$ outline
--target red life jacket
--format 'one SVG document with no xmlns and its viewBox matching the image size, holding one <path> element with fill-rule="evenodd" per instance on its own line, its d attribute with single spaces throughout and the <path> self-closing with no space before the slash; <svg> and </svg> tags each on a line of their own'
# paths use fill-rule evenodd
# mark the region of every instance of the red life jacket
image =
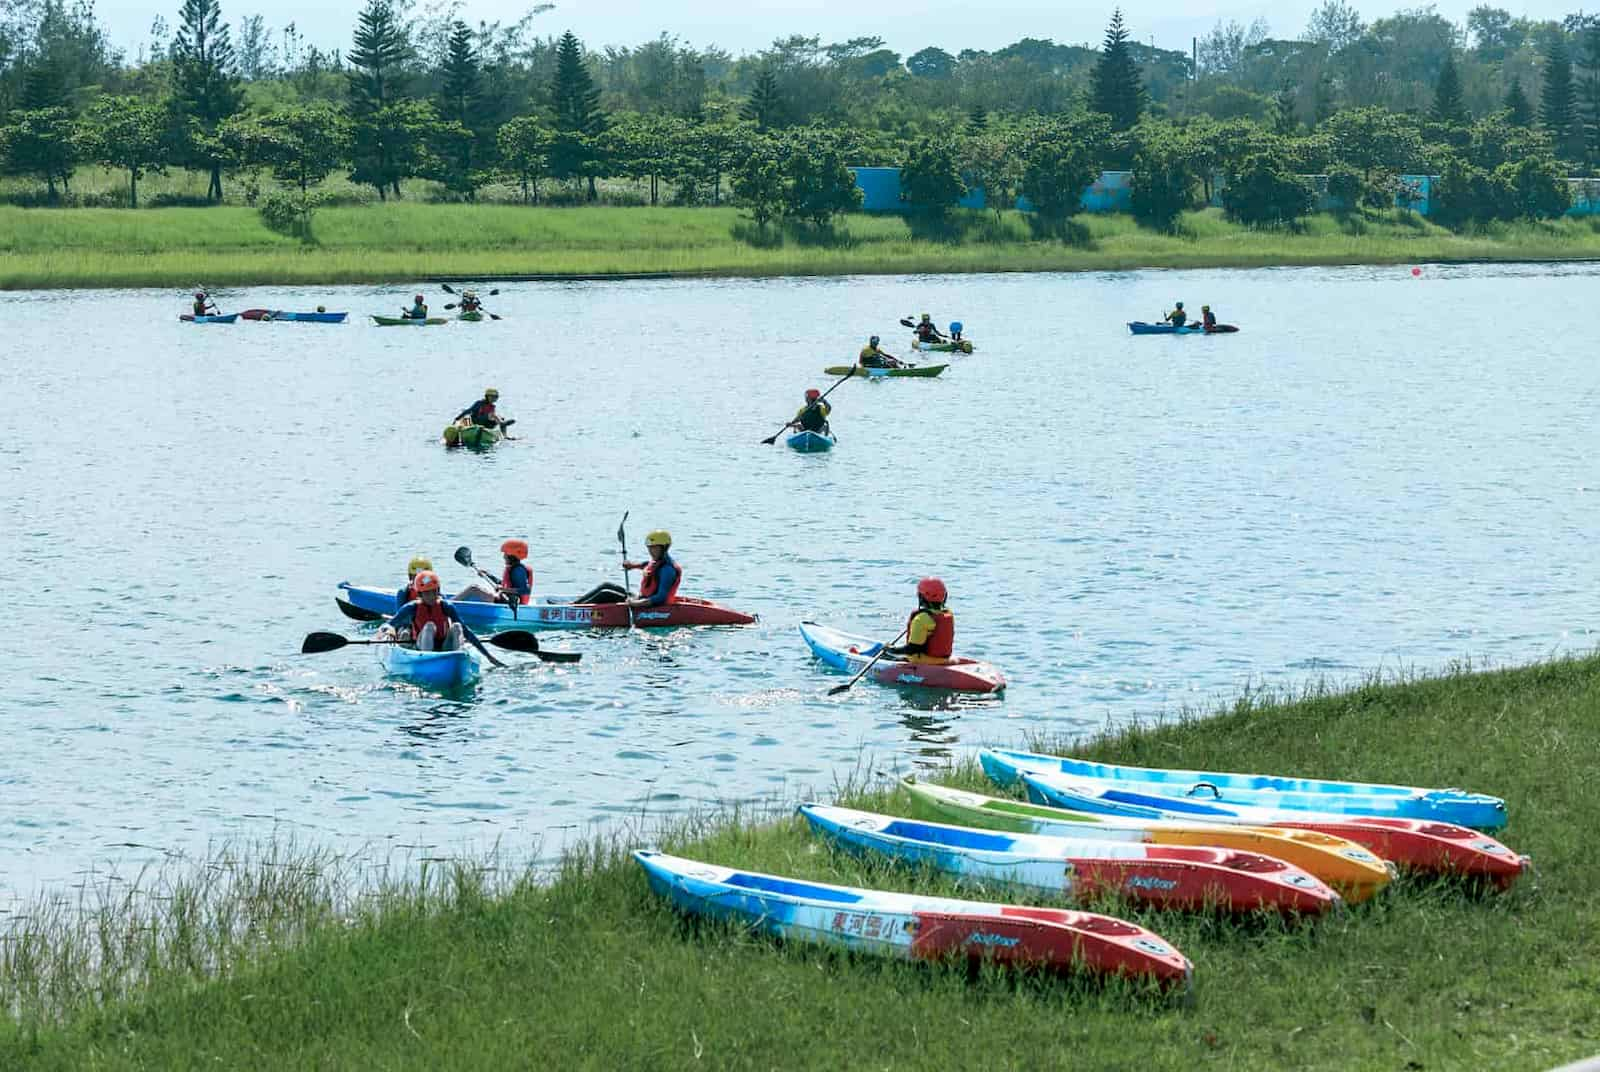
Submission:
<svg viewBox="0 0 1600 1072">
<path fill-rule="evenodd" d="M 652 561 L 645 568 L 642 575 L 639 590 L 639 598 L 649 598 L 656 595 L 658 562 Z M 683 578 L 683 568 L 675 562 L 664 556 L 662 562 L 670 561 L 676 571 L 676 577 L 671 588 L 667 593 L 665 601 L 669 603 L 673 601 Z"/>
<path fill-rule="evenodd" d="M 948 659 L 952 656 L 955 631 L 953 613 L 947 610 L 928 610 L 920 608 L 908 618 L 907 628 L 908 638 L 912 623 L 919 614 L 926 613 L 932 616 L 935 622 L 935 630 L 928 638 L 923 655 L 931 658 Z"/>
<path fill-rule="evenodd" d="M 447 616 L 444 603 L 442 599 L 430 606 L 420 601 L 416 602 L 414 609 L 413 628 L 413 637 L 420 637 L 423 628 L 430 623 L 435 626 L 435 643 L 441 643 L 452 622 Z"/>
<path fill-rule="evenodd" d="M 531 601 L 531 592 L 533 581 L 533 572 L 524 562 L 522 566 L 526 572 L 529 586 L 529 593 L 520 595 L 519 603 L 527 606 Z M 511 574 L 511 567 L 507 566 L 502 574 L 501 588 L 507 591 L 514 590 Z"/>
</svg>

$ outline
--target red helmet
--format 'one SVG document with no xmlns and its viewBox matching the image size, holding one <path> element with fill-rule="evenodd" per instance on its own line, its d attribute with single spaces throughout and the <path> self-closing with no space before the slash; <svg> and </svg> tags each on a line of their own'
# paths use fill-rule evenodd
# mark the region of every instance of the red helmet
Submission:
<svg viewBox="0 0 1600 1072">
<path fill-rule="evenodd" d="M 807 401 L 813 401 L 818 400 L 821 396 L 821 392 L 815 388 L 810 388 L 805 393 L 805 397 Z"/>
<path fill-rule="evenodd" d="M 424 302 L 424 295 L 420 294 L 414 295 L 414 300 L 416 303 L 420 303 Z"/>
<path fill-rule="evenodd" d="M 520 560 L 526 560 L 529 555 L 529 546 L 526 540 L 515 539 L 508 539 L 502 544 L 500 549 L 502 554 L 511 555 Z"/>
<path fill-rule="evenodd" d="M 202 300 L 206 298 L 206 294 L 203 292 L 196 292 L 194 295 L 195 299 Z"/>
<path fill-rule="evenodd" d="M 415 592 L 419 594 L 430 591 L 435 592 L 440 591 L 441 583 L 437 574 L 430 570 L 423 570 L 416 575 L 412 582 L 412 586 Z"/>
<path fill-rule="evenodd" d="M 935 577 L 927 577 L 918 582 L 917 589 L 918 598 L 934 604 L 944 604 L 947 599 L 947 589 L 943 581 Z"/>
</svg>

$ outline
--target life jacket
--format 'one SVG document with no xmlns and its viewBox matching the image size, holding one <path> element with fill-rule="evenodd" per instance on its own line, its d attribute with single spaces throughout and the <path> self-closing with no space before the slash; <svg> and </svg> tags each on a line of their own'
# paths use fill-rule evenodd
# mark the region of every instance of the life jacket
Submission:
<svg viewBox="0 0 1600 1072">
<path fill-rule="evenodd" d="M 483 398 L 473 404 L 470 414 L 470 420 L 475 424 L 487 427 L 493 427 L 499 423 L 494 403 Z"/>
<path fill-rule="evenodd" d="M 1210 329 L 1214 328 L 1217 322 L 1214 313 L 1207 311 L 1203 313 L 1203 324 L 1205 328 Z"/>
<path fill-rule="evenodd" d="M 919 339 L 926 342 L 935 340 L 937 330 L 935 325 L 931 322 L 922 322 L 917 325 L 916 329 Z"/>
<path fill-rule="evenodd" d="M 205 300 L 198 300 L 193 303 L 193 312 L 195 316 L 202 316 L 207 315 L 209 306 Z"/>
<path fill-rule="evenodd" d="M 657 593 L 657 574 L 660 563 L 652 561 L 645 568 L 641 577 L 639 592 L 639 598 L 651 598 Z M 671 588 L 666 595 L 666 602 L 672 602 L 683 578 L 683 570 L 677 563 L 668 556 L 663 556 L 662 563 L 670 563 L 677 573 Z"/>
<path fill-rule="evenodd" d="M 430 623 L 435 626 L 436 643 L 442 641 L 452 622 L 447 615 L 444 603 L 442 599 L 430 606 L 417 600 L 414 607 L 413 628 L 413 637 L 420 637 L 423 628 Z"/>
<path fill-rule="evenodd" d="M 399 592 L 399 605 L 403 607 L 407 604 L 413 602 L 417 602 L 419 597 L 414 587 L 414 581 L 408 581 L 408 584 Z"/>
<path fill-rule="evenodd" d="M 797 419 L 803 429 L 812 432 L 821 432 L 826 425 L 830 410 L 826 403 L 820 401 L 809 404 L 800 412 Z"/>
<path fill-rule="evenodd" d="M 1187 320 L 1187 314 L 1184 310 L 1178 309 L 1168 314 L 1167 320 L 1175 326 L 1183 326 Z"/>
<path fill-rule="evenodd" d="M 522 562 L 521 567 L 526 575 L 529 592 L 520 595 L 520 603 L 525 606 L 531 602 L 531 591 L 533 583 L 533 575 L 531 569 Z M 512 578 L 512 567 L 507 566 L 503 573 L 501 584 L 502 589 L 509 591 L 516 588 Z"/>
<path fill-rule="evenodd" d="M 920 608 L 908 618 L 907 627 L 908 639 L 911 627 L 917 616 L 926 613 L 935 620 L 935 630 L 928 638 L 924 651 L 918 654 L 925 659 L 947 660 L 952 656 L 955 631 L 953 613 L 946 609 L 934 610 Z M 911 659 L 916 659 L 918 655 L 912 655 Z"/>
</svg>

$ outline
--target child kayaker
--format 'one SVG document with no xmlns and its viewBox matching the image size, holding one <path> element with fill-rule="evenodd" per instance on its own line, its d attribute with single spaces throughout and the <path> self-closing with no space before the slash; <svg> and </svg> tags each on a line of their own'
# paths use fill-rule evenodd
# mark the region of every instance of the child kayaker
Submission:
<svg viewBox="0 0 1600 1072">
<path fill-rule="evenodd" d="M 795 418 L 790 422 L 789 427 L 797 431 L 808 431 L 820 434 L 830 434 L 829 419 L 831 408 L 827 402 L 821 399 L 821 392 L 814 387 L 805 392 L 805 404 L 797 413 Z"/>
<path fill-rule="evenodd" d="M 421 293 L 414 296 L 414 303 L 411 308 L 403 312 L 403 317 L 407 319 L 419 319 L 424 320 L 428 318 L 428 308 Z"/>
<path fill-rule="evenodd" d="M 1164 317 L 1165 321 L 1176 327 L 1183 327 L 1185 324 L 1189 315 L 1185 312 L 1183 303 L 1180 301 L 1175 303 L 1175 309 Z"/>
<path fill-rule="evenodd" d="M 422 555 L 416 555 L 409 561 L 407 569 L 408 575 L 408 584 L 397 591 L 397 606 L 402 607 L 416 599 L 416 577 L 423 571 L 433 571 L 433 566 L 430 559 Z"/>
<path fill-rule="evenodd" d="M 378 631 L 377 639 L 394 638 L 421 651 L 445 651 L 460 650 L 464 641 L 472 644 L 492 662 L 497 662 L 474 633 L 463 624 L 456 609 L 441 598 L 439 576 L 431 571 L 420 571 L 414 582 L 418 598 L 404 606 Z"/>
<path fill-rule="evenodd" d="M 492 589 L 480 583 L 471 584 L 455 597 L 459 601 L 488 602 L 515 602 L 524 606 L 531 602 L 533 575 L 525 561 L 529 556 L 529 546 L 526 540 L 512 538 L 503 542 L 500 549 L 504 559 L 505 565 L 500 583 Z"/>
<path fill-rule="evenodd" d="M 652 530 L 645 538 L 649 561 L 640 563 L 624 562 L 624 570 L 642 570 L 638 596 L 627 600 L 630 606 L 638 608 L 659 606 L 672 602 L 682 579 L 682 570 L 670 556 L 671 536 L 666 530 Z"/>
<path fill-rule="evenodd" d="M 468 419 L 472 424 L 496 429 L 501 422 L 497 415 L 495 404 L 500 396 L 497 389 L 491 387 L 486 390 L 482 399 L 476 401 L 457 415 L 455 420 Z"/>
<path fill-rule="evenodd" d="M 954 615 L 946 608 L 947 590 L 943 581 L 934 577 L 927 577 L 920 580 L 916 588 L 919 604 L 918 608 L 908 619 L 905 645 L 889 648 L 889 654 L 900 655 L 912 662 L 948 663 L 952 655 L 955 630 Z"/>
<path fill-rule="evenodd" d="M 194 316 L 199 317 L 213 314 L 219 311 L 215 305 L 210 302 L 207 292 L 195 292 L 192 310 Z"/>
<path fill-rule="evenodd" d="M 1206 331 L 1214 331 L 1217 325 L 1217 321 L 1209 305 L 1202 305 L 1202 318 L 1203 326 Z"/>
</svg>

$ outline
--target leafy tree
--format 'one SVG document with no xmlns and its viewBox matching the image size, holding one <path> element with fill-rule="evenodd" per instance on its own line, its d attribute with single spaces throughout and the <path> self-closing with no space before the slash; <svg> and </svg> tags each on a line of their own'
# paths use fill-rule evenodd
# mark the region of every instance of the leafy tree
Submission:
<svg viewBox="0 0 1600 1072">
<path fill-rule="evenodd" d="M 1447 51 L 1435 86 L 1435 92 L 1430 115 L 1438 123 L 1453 126 L 1463 126 L 1470 121 L 1463 99 L 1462 87 L 1452 51 Z"/>
<path fill-rule="evenodd" d="M 1334 158 L 1361 170 L 1369 180 L 1374 170 L 1401 170 L 1410 168 L 1422 153 L 1421 135 L 1410 118 L 1376 107 L 1366 107 L 1338 112 L 1324 124 Z"/>
<path fill-rule="evenodd" d="M 1119 132 L 1131 129 L 1138 121 L 1147 103 L 1147 95 L 1129 44 L 1129 33 L 1123 23 L 1119 7 L 1114 12 L 1106 33 L 1101 54 L 1091 74 L 1089 105 L 1091 110 L 1109 117 L 1112 131 Z"/>
<path fill-rule="evenodd" d="M 1584 51 L 1583 62 L 1588 71 L 1582 85 L 1581 96 L 1581 119 L 1591 167 L 1600 161 L 1600 18 L 1589 24 L 1584 33 Z"/>
<path fill-rule="evenodd" d="M 958 61 L 947 52 L 937 47 L 930 46 L 910 55 L 905 65 L 911 75 L 922 78 L 947 79 L 953 77 Z"/>
<path fill-rule="evenodd" d="M 282 109 L 261 116 L 257 122 L 265 137 L 265 151 L 256 161 L 272 166 L 276 180 L 295 186 L 303 195 L 309 193 L 309 188 L 322 182 L 344 162 L 351 147 L 352 135 L 350 122 L 338 109 L 326 102 L 313 102 Z"/>
<path fill-rule="evenodd" d="M 1031 203 L 1040 220 L 1057 226 L 1066 219 L 1080 211 L 1083 193 L 1098 175 L 1111 135 L 1110 124 L 1104 114 L 1098 112 L 1037 121 L 1027 129 L 1020 147 L 1022 166 L 1020 191 Z"/>
<path fill-rule="evenodd" d="M 1175 231 L 1180 215 L 1194 206 L 1199 177 L 1195 170 L 1196 155 L 1191 140 L 1169 124 L 1148 122 L 1135 129 L 1136 143 L 1130 193 L 1133 216 L 1143 225 L 1166 232 Z"/>
<path fill-rule="evenodd" d="M 1515 214 L 1513 218 L 1544 219 L 1561 217 L 1572 205 L 1572 191 L 1563 168 L 1549 156 L 1531 156 L 1500 165 L 1495 172 L 1495 177 L 1503 183 L 1509 195 L 1510 210 Z"/>
<path fill-rule="evenodd" d="M 81 144 L 86 156 L 107 167 L 123 169 L 129 173 L 130 207 L 138 208 L 138 182 L 148 172 L 163 173 L 170 158 L 170 144 L 165 112 L 161 106 L 132 97 L 103 96 L 94 103 L 86 117 Z"/>
<path fill-rule="evenodd" d="M 634 114 L 621 119 L 602 134 L 604 153 L 614 172 L 631 179 L 648 182 L 651 205 L 658 204 L 660 179 L 674 177 L 682 167 L 680 148 L 687 140 L 688 124 L 680 118 L 667 115 L 640 115 Z"/>
<path fill-rule="evenodd" d="M 1504 217 L 1510 201 L 1509 191 L 1486 170 L 1472 165 L 1459 157 L 1450 156 L 1431 186 L 1430 218 L 1448 227 L 1459 228 L 1471 223 Z"/>
<path fill-rule="evenodd" d="M 555 140 L 554 133 L 535 116 L 525 115 L 512 118 L 501 126 L 497 134 L 497 147 L 501 174 L 521 187 L 524 203 L 536 203 L 538 199 L 538 181 L 549 171 L 549 155 Z"/>
<path fill-rule="evenodd" d="M 955 208 L 967 190 L 956 161 L 956 149 L 951 143 L 941 142 L 920 142 L 908 155 L 900 171 L 901 192 L 905 200 L 913 207 L 942 215 Z"/>
<path fill-rule="evenodd" d="M 392 193 L 400 197 L 400 180 L 410 173 L 400 159 L 410 151 L 413 133 L 403 120 L 411 113 L 393 110 L 402 99 L 406 84 L 404 66 L 414 55 L 408 35 L 390 0 L 370 0 L 359 14 L 351 51 L 347 54 L 350 109 L 354 127 L 352 181 L 373 186 L 382 200 Z M 395 144 L 394 137 L 407 138 L 407 144 Z"/>
<path fill-rule="evenodd" d="M 785 183 L 783 202 L 785 216 L 808 222 L 820 229 L 830 227 L 834 215 L 859 209 L 863 195 L 856 183 L 854 173 L 847 167 L 841 145 L 834 135 L 820 132 L 803 132 L 790 147 L 783 168 Z"/>
<path fill-rule="evenodd" d="M 222 22 L 219 0 L 184 0 L 178 30 L 172 46 L 174 109 L 192 125 L 186 162 L 210 172 L 207 196 L 219 202 L 223 196 L 221 173 L 223 163 L 214 138 L 219 125 L 241 109 L 244 96 L 237 77 L 235 56 L 227 24 Z"/>
<path fill-rule="evenodd" d="M 992 125 L 969 133 L 960 141 L 958 150 L 959 168 L 965 181 L 971 188 L 983 191 L 986 206 L 1000 218 L 1005 210 L 1014 206 L 1021 177 L 1020 162 L 1015 151 L 1011 131 Z"/>
<path fill-rule="evenodd" d="M 64 107 L 22 110 L 11 112 L 9 125 L 0 130 L 0 143 L 5 149 L 5 169 L 8 173 L 37 176 L 45 181 L 50 201 L 58 199 L 56 184 L 59 180 L 63 192 L 70 193 L 70 179 L 80 158 L 72 114 Z"/>
<path fill-rule="evenodd" d="M 262 15 L 257 14 L 242 18 L 240 25 L 240 39 L 237 51 L 237 69 L 242 79 L 253 82 L 269 78 L 278 72 L 274 48 Z"/>
<path fill-rule="evenodd" d="M 569 29 L 558 41 L 555 70 L 551 85 L 551 98 L 555 122 L 556 142 L 550 154 L 551 174 L 557 178 L 587 177 L 589 200 L 597 199 L 596 172 L 600 166 L 595 141 L 607 126 L 607 118 L 600 106 L 600 94 L 585 63 L 581 43 Z"/>
<path fill-rule="evenodd" d="M 1322 4 L 1314 10 L 1304 34 L 1305 40 L 1326 45 L 1329 54 L 1337 54 L 1361 39 L 1365 27 L 1358 12 L 1342 0 L 1325 0 Z"/>
<path fill-rule="evenodd" d="M 402 98 L 379 109 L 362 114 L 353 124 L 351 181 L 372 186 L 383 200 L 386 190 L 398 195 L 400 180 L 413 176 L 442 179 L 445 171 L 432 151 L 432 141 L 442 121 L 431 102 Z"/>
<path fill-rule="evenodd" d="M 1532 124 L 1534 117 L 1533 109 L 1523 89 L 1520 77 L 1513 77 L 1507 88 L 1503 102 L 1503 107 L 1508 113 L 1511 122 L 1519 126 L 1527 127 Z"/>
<path fill-rule="evenodd" d="M 1309 183 L 1288 168 L 1282 158 L 1274 154 L 1262 153 L 1250 158 L 1238 173 L 1231 175 L 1222 195 L 1224 211 L 1230 218 L 1249 225 L 1273 225 L 1290 223 L 1310 213 L 1315 207 L 1315 194 Z"/>
<path fill-rule="evenodd" d="M 780 125 L 784 107 L 781 92 L 778 86 L 776 76 L 772 68 L 763 66 L 758 76 L 749 97 L 741 109 L 741 117 L 755 123 L 757 131 L 765 132 Z"/>
<path fill-rule="evenodd" d="M 732 180 L 732 191 L 735 203 L 748 209 L 758 228 L 763 231 L 782 209 L 785 195 L 784 165 L 779 147 L 769 136 L 758 135 L 748 143 L 746 152 L 733 171 Z"/>
<path fill-rule="evenodd" d="M 1352 213 L 1359 209 L 1381 210 L 1395 207 L 1397 179 L 1394 173 L 1385 171 L 1366 174 L 1346 164 L 1339 164 L 1329 170 L 1327 192 L 1339 202 L 1337 211 L 1342 214 Z"/>
<path fill-rule="evenodd" d="M 1522 46 L 1527 36 L 1526 23 L 1515 19 L 1504 9 L 1481 5 L 1469 11 L 1467 18 L 1468 33 L 1472 37 L 1476 54 L 1482 60 L 1489 63 L 1499 63 Z"/>
<path fill-rule="evenodd" d="M 1544 52 L 1545 63 L 1540 106 L 1540 122 L 1549 134 L 1557 152 L 1570 159 L 1580 155 L 1573 152 L 1578 143 L 1577 102 L 1571 60 L 1563 34 L 1552 34 Z"/>
</svg>

